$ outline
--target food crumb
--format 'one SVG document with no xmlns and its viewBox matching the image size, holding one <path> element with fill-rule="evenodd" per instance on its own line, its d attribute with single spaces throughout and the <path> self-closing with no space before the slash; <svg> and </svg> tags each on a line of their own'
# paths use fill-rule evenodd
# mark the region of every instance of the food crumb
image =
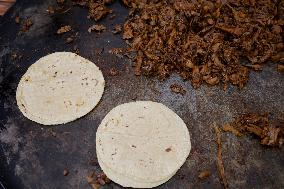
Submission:
<svg viewBox="0 0 284 189">
<path fill-rule="evenodd" d="M 113 20 L 116 16 L 117 15 L 113 14 L 108 18 L 111 20 Z"/>
<path fill-rule="evenodd" d="M 120 25 L 115 25 L 114 30 L 112 32 L 113 34 L 117 34 L 121 32 L 122 30 L 122 26 Z"/>
<path fill-rule="evenodd" d="M 94 176 L 95 178 L 96 174 L 94 170 L 91 174 L 86 177 L 87 181 L 89 184 L 93 182 L 94 180 Z"/>
<path fill-rule="evenodd" d="M 16 60 L 18 58 L 18 54 L 16 52 L 12 52 L 11 54 L 11 58 L 12 60 Z"/>
<path fill-rule="evenodd" d="M 88 184 L 90 184 L 93 188 L 95 187 L 99 187 L 108 183 L 110 183 L 111 180 L 103 173 L 96 174 L 94 170 L 88 177 L 87 175 L 87 179 L 86 177 Z"/>
<path fill-rule="evenodd" d="M 200 174 L 198 176 L 199 179 L 203 180 L 208 178 L 211 174 L 211 172 L 207 170 L 200 172 Z"/>
<path fill-rule="evenodd" d="M 98 178 L 97 181 L 100 185 L 105 185 L 106 183 L 102 178 Z"/>
<path fill-rule="evenodd" d="M 178 94 L 184 95 L 186 92 L 181 85 L 177 84 L 172 84 L 170 87 L 171 91 Z"/>
<path fill-rule="evenodd" d="M 67 176 L 69 173 L 70 172 L 66 169 L 64 169 L 63 174 L 65 176 Z"/>
<path fill-rule="evenodd" d="M 88 32 L 91 33 L 92 31 L 101 32 L 105 31 L 106 29 L 106 28 L 104 25 L 100 24 L 94 24 L 96 25 L 91 25 L 93 26 L 89 27 Z"/>
<path fill-rule="evenodd" d="M 113 3 L 113 0 L 104 0 L 103 1 L 105 4 L 109 4 Z"/>
<path fill-rule="evenodd" d="M 119 73 L 117 69 L 113 68 L 111 68 L 109 72 L 110 75 L 113 76 L 117 76 Z"/>
<path fill-rule="evenodd" d="M 123 54 L 123 49 L 121 48 L 113 48 L 109 50 L 108 53 L 112 54 L 120 58 L 124 57 L 123 56 L 122 52 Z"/>
<path fill-rule="evenodd" d="M 252 69 L 253 70 L 257 71 L 261 71 L 262 69 L 262 65 L 256 64 L 252 64 L 254 65 L 243 65 L 245 66 Z"/>
<path fill-rule="evenodd" d="M 108 9 L 104 4 L 105 3 L 97 2 L 95 3 L 88 3 L 89 11 L 89 18 L 94 19 L 96 21 L 98 21 L 105 17 L 110 13 L 112 13 L 112 10 Z"/>
<path fill-rule="evenodd" d="M 79 52 L 79 48 L 75 45 L 73 48 L 73 52 L 78 55 L 80 51 Z"/>
<path fill-rule="evenodd" d="M 98 160 L 97 158 L 93 158 L 95 159 L 90 159 L 89 164 L 89 165 L 94 166 L 95 166 L 99 165 Z"/>
<path fill-rule="evenodd" d="M 169 148 L 165 149 L 166 152 L 170 152 L 172 150 L 169 146 Z"/>
<path fill-rule="evenodd" d="M 91 185 L 92 189 L 99 189 L 100 188 L 100 184 L 95 183 L 91 183 Z"/>
<path fill-rule="evenodd" d="M 54 14 L 55 12 L 54 8 L 51 6 L 50 5 L 46 11 L 49 13 L 47 14 Z"/>
<path fill-rule="evenodd" d="M 277 65 L 277 70 L 280 72 L 284 72 L 284 65 L 280 64 Z"/>
<path fill-rule="evenodd" d="M 130 26 L 129 22 L 127 22 L 124 24 L 124 28 L 123 39 L 130 39 L 134 37 L 133 32 Z"/>
<path fill-rule="evenodd" d="M 62 4 L 66 1 L 64 0 L 57 0 L 58 5 L 59 4 Z"/>
<path fill-rule="evenodd" d="M 66 40 L 66 43 L 71 43 L 75 40 L 71 37 L 68 37 Z"/>
<path fill-rule="evenodd" d="M 215 132 L 216 136 L 217 150 L 217 166 L 219 175 L 221 182 L 223 185 L 225 189 L 229 188 L 228 187 L 227 178 L 226 180 L 224 165 L 222 158 L 222 150 L 221 135 L 221 131 L 217 125 L 215 123 L 214 125 Z"/>
<path fill-rule="evenodd" d="M 50 134 L 52 137 L 56 137 L 56 132 L 54 132 L 51 128 L 50 133 Z"/>
<path fill-rule="evenodd" d="M 18 25 L 20 22 L 20 17 L 18 16 L 15 17 L 15 21 Z"/>
<path fill-rule="evenodd" d="M 22 22 L 22 29 L 20 29 L 24 32 L 27 32 L 33 24 L 32 20 L 29 18 L 25 20 Z"/>
<path fill-rule="evenodd" d="M 61 34 L 71 31 L 71 29 L 72 29 L 70 25 L 65 25 L 67 26 L 63 26 L 57 30 L 57 34 Z"/>
</svg>

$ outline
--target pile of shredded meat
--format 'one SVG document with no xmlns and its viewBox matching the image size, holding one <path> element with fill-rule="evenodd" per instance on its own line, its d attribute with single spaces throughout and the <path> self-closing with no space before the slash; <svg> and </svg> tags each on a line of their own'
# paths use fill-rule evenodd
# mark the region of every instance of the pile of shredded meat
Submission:
<svg viewBox="0 0 284 189">
<path fill-rule="evenodd" d="M 189 0 L 122 0 L 125 6 L 130 8 L 129 18 L 124 25 L 123 39 L 127 40 L 130 46 L 129 51 L 135 52 L 134 65 L 134 71 L 135 75 L 153 75 L 163 79 L 175 72 L 179 74 L 184 80 L 190 80 L 195 89 L 204 83 L 211 85 L 223 84 L 226 90 L 228 84 L 233 84 L 241 88 L 247 83 L 250 70 L 260 71 L 263 64 L 270 60 L 282 63 L 277 66 L 283 66 L 284 60 L 283 28 L 284 26 L 284 1 L 278 0 L 203 0 L 201 1 Z M 106 6 L 114 1 L 111 0 L 73 0 L 75 4 L 87 7 L 89 10 L 89 18 L 98 21 L 113 12 Z"/>
<path fill-rule="evenodd" d="M 198 87 L 204 82 L 210 85 L 224 84 L 225 89 L 229 83 L 242 88 L 248 80 L 250 70 L 260 70 L 262 64 L 272 59 L 275 61 L 283 60 L 284 55 L 283 32 L 284 19 L 283 21 L 284 1 L 268 0 L 263 0 L 259 1 L 251 0 L 228 0 L 224 1 L 218 0 L 204 1 L 176 0 L 144 0 L 126 1 L 122 1 L 131 8 L 130 17 L 124 25 L 124 33 L 123 38 L 129 41 L 132 50 L 136 52 L 135 63 L 135 75 L 155 75 L 162 79 L 170 75 L 171 73 L 176 72 L 185 80 L 191 80 L 193 86 Z"/>
</svg>

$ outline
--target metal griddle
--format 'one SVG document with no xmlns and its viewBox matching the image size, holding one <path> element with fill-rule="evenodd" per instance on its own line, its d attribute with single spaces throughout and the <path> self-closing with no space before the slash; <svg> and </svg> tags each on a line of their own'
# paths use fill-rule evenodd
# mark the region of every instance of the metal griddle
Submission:
<svg viewBox="0 0 284 189">
<path fill-rule="evenodd" d="M 0 179 L 7 189 L 30 188 L 51 189 L 90 188 L 85 177 L 94 170 L 100 173 L 100 168 L 96 162 L 95 141 L 95 135 L 97 127 L 106 114 L 114 107 L 122 103 L 138 100 L 149 100 L 161 102 L 176 112 L 187 124 L 192 140 L 192 150 L 186 162 L 171 180 L 157 188 L 169 189 L 210 188 L 223 188 L 220 183 L 216 166 L 216 152 L 215 135 L 211 124 L 215 122 L 220 125 L 232 120 L 238 114 L 248 112 L 270 112 L 271 119 L 276 123 L 284 118 L 284 75 L 276 71 L 276 64 L 270 63 L 265 66 L 263 72 L 252 72 L 247 86 L 241 90 L 231 85 L 226 92 L 221 86 L 211 87 L 205 85 L 196 90 L 192 88 L 191 83 L 182 81 L 179 76 L 174 75 L 164 81 L 149 77 L 135 77 L 132 70 L 132 64 L 128 59 L 110 54 L 109 49 L 116 47 L 126 47 L 126 43 L 121 38 L 121 34 L 114 36 L 111 32 L 115 24 L 122 24 L 127 17 L 129 11 L 118 2 L 110 5 L 117 17 L 112 20 L 108 17 L 100 22 L 107 27 L 108 31 L 98 34 L 94 32 L 90 34 L 86 30 L 95 22 L 87 19 L 87 11 L 79 7 L 74 7 L 64 13 L 48 15 L 46 11 L 49 6 L 55 5 L 55 0 L 23 0 L 17 2 L 5 16 L 0 18 L 0 142 Z M 29 120 L 22 115 L 16 106 L 15 93 L 18 82 L 29 66 L 42 56 L 57 51 L 74 51 L 74 46 L 79 49 L 80 55 L 92 61 L 101 68 L 106 80 L 106 87 L 102 100 L 95 109 L 82 118 L 64 125 L 46 127 Z M 239 138 L 229 133 L 223 133 L 222 137 L 223 145 L 223 157 L 226 174 L 230 188 L 284 188 L 284 149 L 268 148 L 260 145 L 258 140 L 252 136 L 246 136 Z M 13 19 L 18 15 L 22 18 L 31 18 L 34 24 L 27 33 L 19 33 L 20 28 Z M 169 86 L 174 83 L 181 84 L 187 91 L 184 96 L 172 93 Z M 58 28 L 70 24 L 74 31 L 61 36 L 55 34 Z M 198 180 L 198 174 L 204 170 L 209 170 L 212 175 L 204 181 Z M 64 43 L 67 37 L 78 33 L 74 43 L 68 44 Z M 116 68 L 121 73 L 117 76 L 110 76 L 108 71 L 112 68 Z M 14 51 L 23 57 L 12 61 L 11 55 Z M 121 188 L 118 184 L 112 183 L 102 188 Z M 68 176 L 63 176 L 63 171 L 66 167 L 70 172 Z"/>
</svg>

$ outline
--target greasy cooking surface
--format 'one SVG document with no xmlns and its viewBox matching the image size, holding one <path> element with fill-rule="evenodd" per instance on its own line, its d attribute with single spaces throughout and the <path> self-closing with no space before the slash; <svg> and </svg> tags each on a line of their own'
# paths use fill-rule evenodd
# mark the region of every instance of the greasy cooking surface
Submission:
<svg viewBox="0 0 284 189">
<path fill-rule="evenodd" d="M 151 100 L 163 103 L 177 113 L 188 126 L 192 140 L 192 150 L 188 159 L 181 169 L 171 180 L 158 188 L 221 188 L 216 167 L 217 149 L 213 125 L 214 121 L 220 125 L 226 122 L 233 121 L 233 117 L 245 112 L 269 112 L 273 122 L 278 122 L 284 118 L 284 78 L 282 73 L 276 71 L 276 64 L 270 63 L 265 66 L 262 72 L 252 72 L 248 83 L 242 90 L 229 86 L 227 91 L 223 91 L 222 87 L 214 87 L 202 86 L 198 89 L 194 90 L 189 82 L 183 82 L 178 75 L 174 75 L 162 82 L 155 78 L 135 77 L 129 59 L 120 58 L 108 52 L 112 48 L 126 46 L 121 34 L 113 35 L 112 31 L 115 25 L 123 23 L 129 12 L 117 2 L 111 6 L 117 16 L 112 21 L 108 17 L 99 22 L 107 27 L 107 31 L 98 34 L 88 32 L 88 28 L 96 23 L 87 19 L 87 11 L 79 7 L 72 8 L 64 13 L 56 13 L 52 16 L 47 14 L 48 7 L 54 4 L 54 1 L 25 0 L 17 3 L 0 21 L 0 120 L 1 128 L 0 139 L 1 143 L 0 154 L 0 179 L 12 188 L 90 188 L 85 177 L 94 170 L 100 171 L 99 167 L 95 162 L 95 133 L 99 124 L 106 114 L 114 107 L 122 103 L 137 100 Z M 106 88 L 101 101 L 95 109 L 84 117 L 71 123 L 59 126 L 45 127 L 28 120 L 21 114 L 16 105 L 15 94 L 16 88 L 20 78 L 31 64 L 41 57 L 49 53 L 57 51 L 75 51 L 79 50 L 80 55 L 92 61 L 101 68 L 106 80 Z M 283 149 L 262 147 L 256 137 L 246 136 L 239 138 L 229 133 L 222 133 L 222 152 L 226 176 L 230 188 L 284 188 L 284 153 Z M 18 13 L 21 18 L 31 18 L 33 24 L 27 32 L 18 34 L 21 27 L 14 22 Z M 172 84 L 179 84 L 187 91 L 183 94 L 172 92 L 171 88 Z M 61 35 L 55 34 L 59 28 L 70 24 L 73 30 Z M 199 172 L 209 170 L 212 175 L 203 181 L 198 180 Z M 111 183 L 103 188 L 122 188 L 115 184 Z M 74 37 L 73 43 L 65 43 L 68 37 Z M 66 177 L 63 174 L 64 169 L 68 169 L 69 173 Z M 112 74 L 111 70 L 116 70 L 117 74 Z"/>
</svg>

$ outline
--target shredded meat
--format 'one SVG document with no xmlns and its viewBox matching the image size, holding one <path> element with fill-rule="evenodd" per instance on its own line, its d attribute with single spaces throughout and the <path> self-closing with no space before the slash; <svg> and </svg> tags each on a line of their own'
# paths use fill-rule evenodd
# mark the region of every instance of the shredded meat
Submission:
<svg viewBox="0 0 284 189">
<path fill-rule="evenodd" d="M 50 5 L 46 11 L 50 14 L 54 14 L 55 12 L 55 11 L 54 7 L 51 6 Z"/>
<path fill-rule="evenodd" d="M 121 32 L 122 30 L 122 26 L 120 25 L 115 25 L 114 30 L 112 32 L 113 34 L 117 34 Z"/>
<path fill-rule="evenodd" d="M 119 73 L 117 69 L 113 68 L 111 68 L 109 72 L 109 75 L 113 76 L 117 76 Z"/>
<path fill-rule="evenodd" d="M 64 169 L 63 171 L 63 175 L 66 176 L 70 173 L 69 172 L 68 169 Z"/>
<path fill-rule="evenodd" d="M 57 34 L 61 34 L 71 31 L 71 29 L 72 29 L 70 25 L 65 25 L 67 26 L 64 26 L 60 28 L 57 30 Z"/>
<path fill-rule="evenodd" d="M 280 64 L 277 65 L 277 70 L 280 72 L 284 72 L 284 65 Z"/>
<path fill-rule="evenodd" d="M 113 0 L 104 0 L 103 1 L 105 4 L 109 4 L 113 3 Z"/>
<path fill-rule="evenodd" d="M 18 16 L 15 17 L 15 21 L 18 25 L 20 22 L 20 17 Z"/>
<path fill-rule="evenodd" d="M 131 7 L 129 19 L 124 23 L 124 30 L 123 39 L 129 40 L 132 50 L 136 52 L 134 71 L 136 75 L 155 75 L 162 79 L 177 71 L 184 80 L 191 80 L 193 87 L 198 87 L 203 83 L 211 85 L 223 84 L 225 88 L 230 83 L 241 88 L 247 84 L 250 70 L 261 70 L 261 64 L 266 62 L 284 50 L 283 39 L 283 30 L 284 20 L 279 14 L 281 9 L 277 8 L 277 1 L 270 0 L 256 1 L 247 0 L 237 1 L 233 0 L 221 1 L 194 1 L 180 0 L 130 1 L 124 0 L 123 2 L 127 7 Z M 248 60 L 248 65 L 242 65 L 243 60 Z"/>
<path fill-rule="evenodd" d="M 228 132 L 230 132 L 239 137 L 239 136 L 243 135 L 239 132 L 241 131 L 239 131 L 229 124 L 225 124 L 224 126 L 223 124 L 223 129 L 222 127 L 223 131 Z"/>
<path fill-rule="evenodd" d="M 89 34 L 90 33 L 93 31 L 101 32 L 106 30 L 106 27 L 104 25 L 98 24 L 94 24 L 96 25 L 92 25 L 88 30 Z"/>
<path fill-rule="evenodd" d="M 261 140 L 260 142 L 262 145 L 279 147 L 283 145 L 284 139 L 284 128 L 283 123 L 278 126 L 272 125 L 269 121 L 268 115 L 267 113 L 263 114 L 253 113 L 247 113 L 242 115 L 241 115 L 234 120 L 230 125 L 236 130 L 240 133 L 250 133 L 256 135 Z"/>
<path fill-rule="evenodd" d="M 97 21 L 98 21 L 105 17 L 113 11 L 105 6 L 107 4 L 109 4 L 113 2 L 110 0 L 73 0 L 73 2 L 77 5 L 84 6 L 82 7 L 87 7 L 89 10 L 89 18 L 94 20 Z"/>
<path fill-rule="evenodd" d="M 218 126 L 214 125 L 214 127 L 216 135 L 217 151 L 217 166 L 219 174 L 220 179 L 222 184 L 223 184 L 224 188 L 227 189 L 228 187 L 227 179 L 226 179 L 224 166 L 222 158 L 222 149 L 221 136 L 221 132 Z"/>
<path fill-rule="evenodd" d="M 164 79 L 176 71 L 184 80 L 190 80 L 194 88 L 198 88 L 201 84 L 216 85 L 223 85 L 225 90 L 230 83 L 240 88 L 244 87 L 248 80 L 250 71 L 262 71 L 262 65 L 270 60 L 283 63 L 284 59 L 283 27 L 284 25 L 284 4 L 282 1 L 268 0 L 257 1 L 253 0 L 241 0 L 243 1 L 229 0 L 224 1 L 218 0 L 195 1 L 183 0 L 145 0 L 141 1 L 135 0 L 122 0 L 121 2 L 130 9 L 128 20 L 123 24 L 123 37 L 130 46 L 130 51 L 135 52 L 134 63 L 134 75 L 154 75 L 161 79 Z M 106 5 L 114 2 L 110 0 L 73 0 L 75 4 L 89 8 L 89 18 L 93 19 L 97 21 L 105 17 L 112 12 Z M 118 34 L 122 28 L 118 27 L 113 32 Z M 283 70 L 281 63 L 279 67 L 279 71 Z"/>
<path fill-rule="evenodd" d="M 123 40 L 124 39 L 129 39 L 133 38 L 133 31 L 129 25 L 129 23 L 125 23 L 124 26 Z"/>
<path fill-rule="evenodd" d="M 66 40 L 66 43 L 72 43 L 74 40 L 74 38 L 70 37 L 69 36 Z"/>
<path fill-rule="evenodd" d="M 94 170 L 90 175 L 86 177 L 88 183 L 92 188 L 97 189 L 101 187 L 99 186 L 106 185 L 104 184 L 110 183 L 111 180 L 103 173 L 96 174 Z"/>
<path fill-rule="evenodd" d="M 183 87 L 181 85 L 174 83 L 176 84 L 172 84 L 170 87 L 171 91 L 178 94 L 184 95 L 186 92 L 185 88 L 184 90 Z"/>
<path fill-rule="evenodd" d="M 25 19 L 22 23 L 22 28 L 20 29 L 24 32 L 27 32 L 33 24 L 32 20 L 30 19 Z"/>
<path fill-rule="evenodd" d="M 208 178 L 211 174 L 211 172 L 207 170 L 200 172 L 200 174 L 198 176 L 199 179 L 203 180 Z"/>
<path fill-rule="evenodd" d="M 59 4 L 62 4 L 66 1 L 64 0 L 57 0 L 58 5 Z"/>
</svg>

